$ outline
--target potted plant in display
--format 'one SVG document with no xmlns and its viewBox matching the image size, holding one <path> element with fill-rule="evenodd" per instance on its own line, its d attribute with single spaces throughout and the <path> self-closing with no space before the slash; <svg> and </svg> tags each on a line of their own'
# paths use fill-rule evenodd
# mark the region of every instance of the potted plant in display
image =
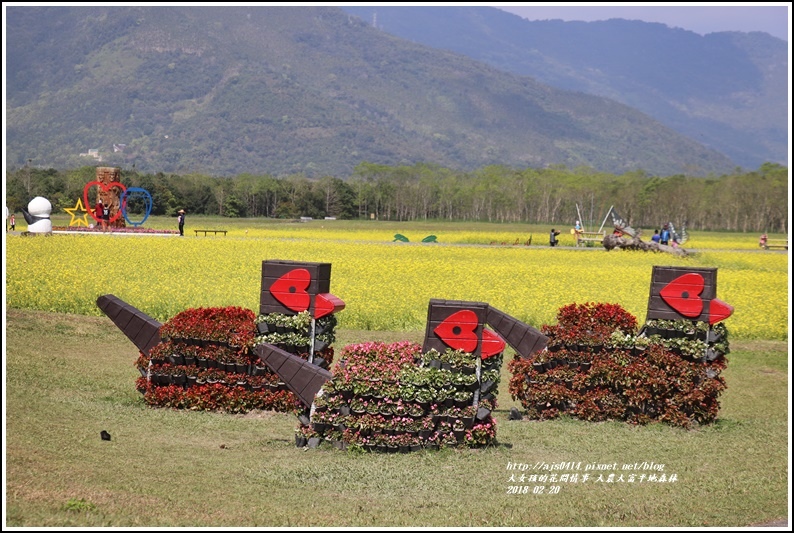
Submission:
<svg viewBox="0 0 794 533">
<path fill-rule="evenodd" d="M 355 415 L 362 415 L 366 413 L 368 404 L 362 398 L 358 397 L 354 397 L 350 403 L 350 408 L 351 412 Z"/>
<path fill-rule="evenodd" d="M 636 356 L 640 356 L 644 354 L 652 340 L 647 337 L 641 336 L 634 336 L 633 339 L 633 346 L 632 353 Z"/>
<path fill-rule="evenodd" d="M 197 365 L 197 351 L 195 347 L 185 345 L 182 351 L 184 359 L 184 364 L 187 366 L 193 366 Z"/>
<path fill-rule="evenodd" d="M 171 373 L 171 383 L 175 385 L 183 386 L 187 383 L 187 378 L 185 368 L 181 366 L 177 366 L 172 368 Z"/>
<path fill-rule="evenodd" d="M 471 403 L 473 399 L 473 392 L 466 390 L 456 392 L 454 396 L 455 400 L 455 407 L 461 408 L 465 407 Z"/>
<path fill-rule="evenodd" d="M 683 338 L 678 340 L 683 342 L 679 342 L 679 348 L 681 355 L 695 361 L 705 360 L 707 354 L 706 353 L 708 346 L 705 341 L 699 340 L 692 338 Z"/>
<path fill-rule="evenodd" d="M 409 384 L 401 384 L 399 388 L 399 396 L 403 402 L 411 402 L 415 397 L 416 393 L 416 389 L 413 385 Z"/>
<path fill-rule="evenodd" d="M 394 406 L 394 415 L 398 417 L 402 417 L 409 416 L 409 410 L 408 404 L 402 401 L 398 401 Z"/>
<path fill-rule="evenodd" d="M 453 373 L 450 381 L 452 385 L 456 388 L 460 389 L 465 387 L 467 383 L 467 375 L 460 373 Z"/>
<path fill-rule="evenodd" d="M 411 436 L 405 433 L 398 435 L 394 436 L 393 440 L 398 447 L 401 453 L 406 453 L 410 451 L 410 447 L 413 440 Z"/>
<path fill-rule="evenodd" d="M 249 376 L 247 379 L 250 390 L 255 393 L 260 392 L 263 388 L 263 380 L 261 376 Z"/>
<path fill-rule="evenodd" d="M 439 443 L 439 448 L 446 448 L 457 447 L 458 441 L 454 433 L 450 431 L 448 432 L 440 433 L 438 437 Z"/>
<path fill-rule="evenodd" d="M 432 391 L 428 388 L 422 388 L 418 389 L 415 397 L 415 401 L 425 410 L 429 409 L 431 400 L 433 399 Z"/>
<path fill-rule="evenodd" d="M 375 400 L 372 400 L 367 403 L 366 410 L 366 412 L 371 415 L 376 415 L 379 413 L 380 407 L 379 402 Z"/>
<path fill-rule="evenodd" d="M 536 356 L 532 361 L 532 366 L 534 371 L 539 374 L 543 373 L 547 370 L 545 365 L 547 358 L 544 352 L 539 352 Z"/>
<path fill-rule="evenodd" d="M 181 352 L 181 350 L 179 350 L 175 347 L 171 354 L 169 356 L 169 362 L 173 365 L 184 365 L 184 356 Z"/>
<path fill-rule="evenodd" d="M 309 426 L 299 425 L 296 429 L 295 439 L 297 447 L 304 447 L 309 446 L 310 440 L 314 439 L 313 443 L 315 448 L 319 444 L 320 440 L 320 435 Z"/>
<path fill-rule="evenodd" d="M 370 382 L 363 380 L 359 379 L 354 381 L 352 387 L 354 396 L 363 398 L 367 397 L 371 397 L 372 393 L 372 386 Z"/>
<path fill-rule="evenodd" d="M 466 429 L 464 423 L 461 419 L 456 419 L 452 426 L 452 431 L 457 442 L 461 442 L 465 435 Z"/>
<path fill-rule="evenodd" d="M 464 378 L 463 383 L 463 387 L 470 391 L 475 391 L 479 387 L 479 383 L 475 374 L 463 374 Z"/>
<path fill-rule="evenodd" d="M 397 453 L 399 449 L 398 441 L 397 441 L 395 436 L 389 436 L 386 441 L 386 449 L 387 453 Z"/>
<path fill-rule="evenodd" d="M 247 359 L 243 356 L 238 355 L 234 357 L 235 368 L 235 372 L 239 374 L 244 374 L 244 375 L 249 373 L 249 365 Z"/>
<path fill-rule="evenodd" d="M 187 386 L 190 387 L 194 386 L 196 384 L 198 376 L 200 372 L 199 368 L 195 366 L 188 366 L 184 368 L 186 376 Z"/>
<path fill-rule="evenodd" d="M 433 432 L 435 428 L 435 423 L 432 416 L 427 416 L 418 420 L 418 437 L 423 440 L 428 440 Z"/>
</svg>

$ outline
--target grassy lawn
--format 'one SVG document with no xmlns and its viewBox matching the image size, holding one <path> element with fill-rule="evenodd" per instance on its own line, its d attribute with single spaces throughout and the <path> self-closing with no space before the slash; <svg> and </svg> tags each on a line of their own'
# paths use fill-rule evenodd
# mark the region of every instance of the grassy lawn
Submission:
<svg viewBox="0 0 794 533">
<path fill-rule="evenodd" d="M 789 375 L 787 343 L 779 341 L 732 341 L 720 416 L 715 424 L 689 431 L 656 424 L 638 428 L 615 422 L 595 424 L 568 419 L 543 422 L 507 421 L 509 407 L 520 406 L 508 396 L 506 367 L 496 414 L 499 446 L 478 450 L 448 450 L 389 455 L 340 451 L 327 447 L 314 450 L 297 449 L 293 439 L 295 416 L 262 412 L 240 415 L 148 409 L 134 388 L 136 349 L 108 318 L 6 309 L 6 527 L 107 526 L 142 527 L 384 527 L 660 527 L 711 526 L 734 527 L 765 523 L 788 517 Z M 519 476 L 545 472 L 508 470 L 512 464 L 563 463 L 581 464 L 556 473 L 579 473 L 578 482 L 518 481 Z M 424 331 L 362 331 L 342 328 L 337 335 L 337 351 L 346 344 L 371 340 L 421 342 Z M 635 481 L 598 482 L 614 471 L 584 470 L 590 465 L 617 465 L 616 477 L 637 474 Z M 639 482 L 640 474 L 675 475 L 674 482 Z M 664 466 L 662 470 L 622 470 L 623 465 L 646 462 Z M 527 493 L 509 494 L 511 486 L 528 487 Z M 99 439 L 101 429 L 111 433 L 111 442 Z"/>
</svg>

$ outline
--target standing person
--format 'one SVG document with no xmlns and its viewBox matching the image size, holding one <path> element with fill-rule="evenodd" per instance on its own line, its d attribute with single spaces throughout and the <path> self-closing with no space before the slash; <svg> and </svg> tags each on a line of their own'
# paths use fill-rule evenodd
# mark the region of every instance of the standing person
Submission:
<svg viewBox="0 0 794 533">
<path fill-rule="evenodd" d="M 663 228 L 660 235 L 660 239 L 659 243 L 662 245 L 668 245 L 670 238 L 670 233 L 669 229 L 668 224 L 664 224 Z"/>
<path fill-rule="evenodd" d="M 766 233 L 764 233 L 760 236 L 759 243 L 759 247 L 764 248 L 766 248 L 768 238 Z M 12 231 L 13 229 L 13 214 L 12 216 Z"/>
<path fill-rule="evenodd" d="M 554 247 L 558 244 L 557 235 L 561 234 L 560 233 L 559 231 L 555 231 L 553 227 L 550 232 L 549 240 L 550 244 L 550 246 Z"/>
<path fill-rule="evenodd" d="M 104 216 L 104 205 L 102 200 L 98 198 L 98 201 L 94 209 L 94 213 L 95 217 L 102 227 L 103 231 L 106 231 L 106 224 Z"/>
<path fill-rule="evenodd" d="M 102 219 L 103 231 L 107 231 L 109 229 L 110 211 L 110 205 L 107 205 L 103 204 L 102 215 Z"/>
<path fill-rule="evenodd" d="M 575 239 L 575 246 L 579 247 L 581 234 L 582 232 L 582 228 L 579 220 L 576 220 L 575 223 L 574 233 Z"/>
<path fill-rule="evenodd" d="M 11 231 L 15 231 L 15 214 L 12 213 L 9 220 L 10 225 L 10 229 Z"/>
<path fill-rule="evenodd" d="M 184 236 L 183 232 L 185 219 L 185 211 L 183 210 L 179 210 L 178 213 L 178 227 L 180 236 Z"/>
</svg>

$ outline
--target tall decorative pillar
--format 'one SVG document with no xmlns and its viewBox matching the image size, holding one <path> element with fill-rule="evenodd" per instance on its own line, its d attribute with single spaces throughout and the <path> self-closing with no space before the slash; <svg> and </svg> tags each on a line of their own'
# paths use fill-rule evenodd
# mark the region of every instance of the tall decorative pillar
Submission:
<svg viewBox="0 0 794 533">
<path fill-rule="evenodd" d="M 111 186 L 111 183 L 120 183 L 120 168 L 116 167 L 96 167 L 96 180 L 102 184 L 99 188 L 99 196 L 105 205 L 110 206 L 110 227 L 121 228 L 126 227 L 125 218 L 118 213 L 121 209 L 121 197 L 122 191 L 116 186 Z"/>
</svg>

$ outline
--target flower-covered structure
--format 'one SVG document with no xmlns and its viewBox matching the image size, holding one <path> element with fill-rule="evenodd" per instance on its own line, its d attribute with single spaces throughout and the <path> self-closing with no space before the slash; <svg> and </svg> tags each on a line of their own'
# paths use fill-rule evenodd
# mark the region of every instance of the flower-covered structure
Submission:
<svg viewBox="0 0 794 533">
<path fill-rule="evenodd" d="M 420 345 L 408 342 L 391 344 L 371 343 L 346 346 L 342 352 L 332 380 L 325 384 L 320 395 L 314 401 L 310 424 L 302 424 L 297 429 L 296 444 L 316 446 L 324 439 L 341 448 L 354 445 L 370 451 L 392 452 L 456 446 L 485 446 L 494 442 L 496 435 L 495 421 L 489 412 L 495 408 L 501 355 L 491 357 L 478 368 L 478 359 L 466 351 L 447 349 L 443 354 L 432 350 L 423 354 Z M 478 370 L 488 379 L 486 390 L 477 375 Z M 483 395 L 475 402 L 477 394 Z"/>
<path fill-rule="evenodd" d="M 229 412 L 246 412 L 253 409 L 261 409 L 288 412 L 299 410 L 300 403 L 284 383 L 252 353 L 255 331 L 255 317 L 252 311 L 238 307 L 219 308 L 193 308 L 180 312 L 160 327 L 161 341 L 145 353 L 141 352 L 135 364 L 141 374 L 136 385 L 148 404 L 154 406 L 200 410 L 223 410 Z"/>
<path fill-rule="evenodd" d="M 727 330 L 720 322 L 734 310 L 716 298 L 716 269 L 654 268 L 646 324 L 637 332 L 637 320 L 618 305 L 594 303 L 568 305 L 559 310 L 557 323 L 538 330 L 482 302 L 430 300 L 424 343 L 369 343 L 346 346 L 331 373 L 336 321 L 334 314 L 344 308 L 344 302 L 330 293 L 330 264 L 263 261 L 259 315 L 238 307 L 187 309 L 163 325 L 112 295 L 101 296 L 96 303 L 142 352 L 135 363 L 141 374 L 137 385 L 149 405 L 242 412 L 255 408 L 295 412 L 300 420 L 295 437 L 297 445 L 315 447 L 324 442 L 382 452 L 458 446 L 480 447 L 496 442 L 496 425 L 491 413 L 496 406 L 504 348 L 508 344 L 517 352 L 510 364 L 510 393 L 524 405 L 530 418 L 547 419 L 564 413 L 586 420 L 620 419 L 640 424 L 658 420 L 685 427 L 715 420 L 725 382 L 720 376 L 728 351 Z"/>
<path fill-rule="evenodd" d="M 336 322 L 333 313 L 344 308 L 344 302 L 329 293 L 330 264 L 263 261 L 263 287 L 259 317 L 249 310 L 237 307 L 211 308 L 192 308 L 177 314 L 163 325 L 112 295 L 101 296 L 96 303 L 141 351 L 136 364 L 141 374 L 136 386 L 148 404 L 165 407 L 238 412 L 260 409 L 300 413 L 306 402 L 331 375 L 326 369 L 332 362 Z M 276 354 L 280 363 L 289 358 L 292 365 L 275 365 L 273 357 L 262 358 L 252 350 L 256 345 L 269 347 L 268 355 Z M 307 367 L 316 379 L 300 382 L 287 368 Z"/>
<path fill-rule="evenodd" d="M 594 303 L 568 305 L 558 310 L 558 324 L 540 328 L 549 338 L 548 349 L 529 359 L 516 358 L 508 364 L 512 374 L 509 389 L 513 398 L 520 400 L 530 419 L 549 419 L 563 414 L 591 421 L 614 419 L 640 424 L 657 421 L 684 427 L 715 421 L 719 408 L 718 398 L 726 385 L 720 374 L 726 365 L 725 355 L 729 352 L 727 328 L 720 321 L 733 313 L 730 306 L 716 299 L 716 269 L 680 269 L 672 267 L 654 267 L 647 322 L 637 331 L 637 320 L 618 305 Z"/>
<path fill-rule="evenodd" d="M 545 347 L 546 336 L 483 302 L 430 300 L 424 346 L 408 342 L 390 344 L 370 343 L 347 346 L 343 350 L 331 380 L 325 383 L 314 401 L 308 417 L 304 417 L 296 430 L 296 445 L 315 447 L 327 441 L 338 447 L 357 446 L 369 451 L 391 452 L 450 447 L 478 447 L 493 444 L 496 439 L 496 423 L 491 413 L 496 406 L 505 341 L 499 333 L 521 354 L 528 355 Z M 485 328 L 486 323 L 496 329 L 498 333 Z"/>
</svg>

